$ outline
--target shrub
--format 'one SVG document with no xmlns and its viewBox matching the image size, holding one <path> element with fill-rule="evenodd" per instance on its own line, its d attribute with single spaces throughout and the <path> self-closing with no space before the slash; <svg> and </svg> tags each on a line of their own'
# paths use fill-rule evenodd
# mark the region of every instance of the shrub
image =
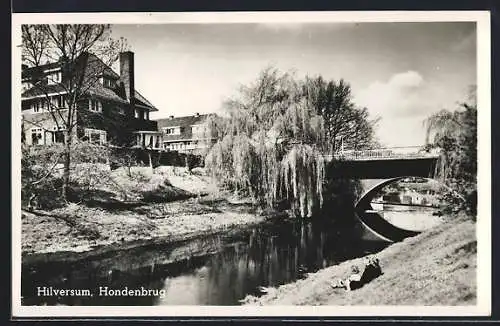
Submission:
<svg viewBox="0 0 500 326">
<path fill-rule="evenodd" d="M 22 148 L 21 167 L 21 194 L 22 206 L 28 208 L 54 208 L 64 205 L 60 199 L 60 193 L 62 185 L 62 180 L 59 171 L 62 160 L 62 146 L 38 147 L 29 147 L 24 144 Z"/>
</svg>

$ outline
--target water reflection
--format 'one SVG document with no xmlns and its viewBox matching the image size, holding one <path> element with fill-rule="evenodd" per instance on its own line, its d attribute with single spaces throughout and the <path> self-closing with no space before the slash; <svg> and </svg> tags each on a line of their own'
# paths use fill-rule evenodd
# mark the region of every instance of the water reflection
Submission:
<svg viewBox="0 0 500 326">
<path fill-rule="evenodd" d="M 417 231 L 423 231 L 434 227 L 443 222 L 443 218 L 441 216 L 434 214 L 439 210 L 431 207 L 414 206 L 396 205 L 386 204 L 381 207 L 382 211 L 378 212 L 385 219 L 395 226 L 406 230 Z"/>
<path fill-rule="evenodd" d="M 323 220 L 306 222 L 269 223 L 245 230 L 224 235 L 212 236 L 171 245 L 159 244 L 112 253 L 71 263 L 58 262 L 46 263 L 23 267 L 23 277 L 22 286 L 23 304 L 28 305 L 49 304 L 90 305 L 235 305 L 248 294 L 258 294 L 258 286 L 274 286 L 290 282 L 306 276 L 306 274 L 350 258 L 357 257 L 379 250 L 387 244 L 362 241 L 352 236 L 351 232 Z M 37 285 L 57 288 L 92 289 L 94 297 L 45 297 L 36 295 Z M 162 289 L 165 296 L 99 296 L 99 287 L 106 287 L 110 289 Z"/>
</svg>

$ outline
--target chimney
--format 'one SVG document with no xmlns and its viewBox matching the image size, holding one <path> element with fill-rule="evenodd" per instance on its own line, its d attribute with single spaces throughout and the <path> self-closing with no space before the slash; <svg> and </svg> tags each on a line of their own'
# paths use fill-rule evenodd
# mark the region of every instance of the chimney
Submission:
<svg viewBox="0 0 500 326">
<path fill-rule="evenodd" d="M 120 78 L 124 86 L 125 90 L 126 99 L 128 100 L 130 104 L 131 110 L 130 114 L 133 116 L 134 115 L 135 101 L 134 67 L 134 53 L 130 51 L 120 53 Z"/>
</svg>

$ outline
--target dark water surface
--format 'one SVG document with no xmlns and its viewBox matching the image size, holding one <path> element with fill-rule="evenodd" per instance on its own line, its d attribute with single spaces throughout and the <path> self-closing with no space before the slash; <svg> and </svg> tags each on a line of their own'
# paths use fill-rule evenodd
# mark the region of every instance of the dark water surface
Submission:
<svg viewBox="0 0 500 326">
<path fill-rule="evenodd" d="M 307 222 L 269 222 L 249 228 L 172 244 L 153 244 L 136 248 L 107 253 L 73 262 L 55 261 L 22 265 L 22 305 L 56 304 L 75 305 L 235 305 L 248 294 L 259 295 L 258 286 L 274 286 L 292 282 L 324 267 L 381 250 L 387 243 L 363 241 L 348 231 L 323 220 L 315 220 Z M 88 289 L 93 296 L 50 295 L 50 289 Z M 137 290 L 133 296 L 111 295 L 116 293 L 108 290 Z M 147 294 L 148 290 L 158 290 Z"/>
</svg>

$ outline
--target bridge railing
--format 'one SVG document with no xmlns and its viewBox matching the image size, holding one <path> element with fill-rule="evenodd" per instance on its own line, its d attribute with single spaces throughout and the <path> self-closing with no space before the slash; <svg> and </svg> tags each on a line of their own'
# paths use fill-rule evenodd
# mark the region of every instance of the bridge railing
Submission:
<svg viewBox="0 0 500 326">
<path fill-rule="evenodd" d="M 358 160 L 369 159 L 403 159 L 420 158 L 437 157 L 438 153 L 434 151 L 423 151 L 423 147 L 418 146 L 413 146 L 411 147 L 402 147 L 384 148 L 365 150 L 346 150 L 337 152 L 333 155 L 331 155 L 327 158 Z"/>
</svg>

